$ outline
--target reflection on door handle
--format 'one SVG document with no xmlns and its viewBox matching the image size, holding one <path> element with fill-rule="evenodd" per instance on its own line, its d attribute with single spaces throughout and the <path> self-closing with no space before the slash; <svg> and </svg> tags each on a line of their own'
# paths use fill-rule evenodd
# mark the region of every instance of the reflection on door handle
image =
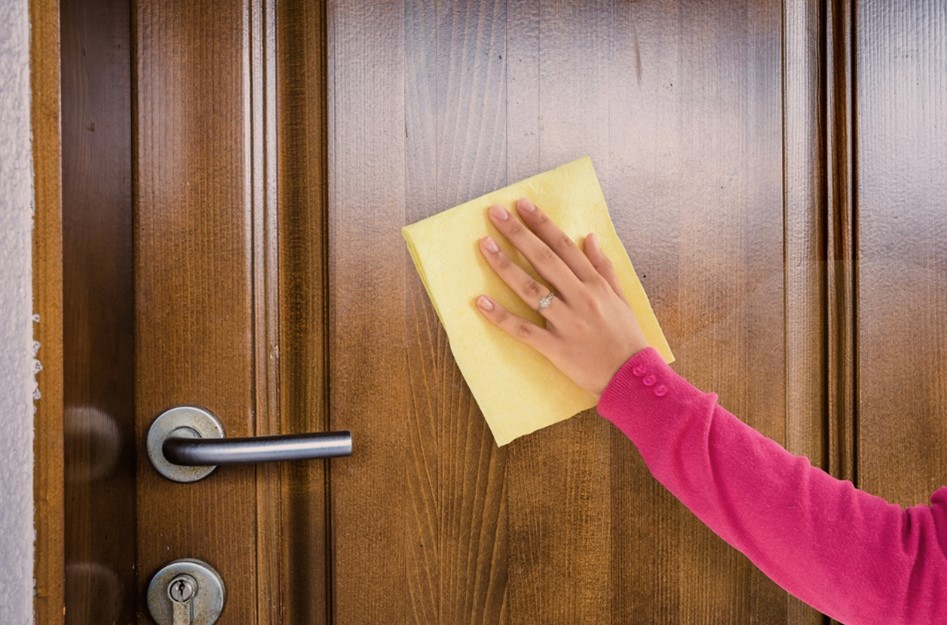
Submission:
<svg viewBox="0 0 947 625">
<path fill-rule="evenodd" d="M 180 482 L 197 481 L 210 474 L 218 465 L 331 458 L 352 455 L 352 434 L 347 431 L 233 439 L 225 439 L 222 424 L 208 411 L 193 406 L 181 406 L 166 411 L 153 422 L 149 430 L 147 444 L 148 454 L 156 470 L 169 479 Z"/>
<path fill-rule="evenodd" d="M 163 452 L 166 459 L 177 465 L 192 466 L 256 463 L 261 462 L 302 460 L 337 457 L 351 455 L 352 450 L 351 433 L 347 431 L 260 437 L 236 439 L 200 439 L 172 436 L 164 441 Z"/>
</svg>

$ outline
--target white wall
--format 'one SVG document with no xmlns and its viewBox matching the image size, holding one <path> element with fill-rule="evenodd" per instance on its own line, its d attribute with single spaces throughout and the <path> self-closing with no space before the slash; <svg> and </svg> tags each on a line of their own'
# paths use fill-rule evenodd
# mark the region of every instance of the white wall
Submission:
<svg viewBox="0 0 947 625">
<path fill-rule="evenodd" d="M 31 238 L 32 216 L 32 169 L 30 123 L 28 0 L 1 0 L 0 5 L 0 622 L 4 625 L 24 625 L 32 623 L 33 573 L 33 418 L 32 395 L 34 388 L 32 340 Z"/>
</svg>

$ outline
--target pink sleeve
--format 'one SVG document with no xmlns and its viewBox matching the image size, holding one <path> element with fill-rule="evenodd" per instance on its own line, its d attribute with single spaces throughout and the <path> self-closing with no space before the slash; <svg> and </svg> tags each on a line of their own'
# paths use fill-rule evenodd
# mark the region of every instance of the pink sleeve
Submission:
<svg viewBox="0 0 947 625">
<path fill-rule="evenodd" d="M 655 478 L 726 542 L 738 549 L 781 587 L 827 615 L 848 624 L 947 623 L 947 488 L 939 488 L 931 497 L 932 505 L 905 509 L 855 488 L 850 481 L 839 481 L 755 431 L 718 405 L 716 395 L 700 392 L 667 366 L 656 351 L 649 348 L 632 357 L 616 374 L 600 399 L 598 411 L 632 439 Z"/>
</svg>

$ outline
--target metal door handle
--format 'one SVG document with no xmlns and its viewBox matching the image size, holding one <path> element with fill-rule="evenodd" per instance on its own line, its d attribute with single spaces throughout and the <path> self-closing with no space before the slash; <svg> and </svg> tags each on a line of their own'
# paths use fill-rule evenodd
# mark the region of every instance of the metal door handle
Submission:
<svg viewBox="0 0 947 625">
<path fill-rule="evenodd" d="M 165 458 L 175 464 L 187 466 L 238 464 L 278 461 L 287 461 L 337 457 L 351 455 L 352 447 L 350 431 L 229 439 L 200 439 L 171 436 L 165 440 L 162 447 Z"/>
<path fill-rule="evenodd" d="M 193 482 L 208 476 L 218 465 L 301 460 L 349 456 L 352 452 L 352 433 L 345 431 L 232 439 L 225 438 L 222 424 L 214 415 L 203 409 L 191 406 L 180 406 L 167 411 L 156 418 L 149 429 L 147 445 L 149 457 L 157 471 L 169 479 L 180 482 Z"/>
</svg>

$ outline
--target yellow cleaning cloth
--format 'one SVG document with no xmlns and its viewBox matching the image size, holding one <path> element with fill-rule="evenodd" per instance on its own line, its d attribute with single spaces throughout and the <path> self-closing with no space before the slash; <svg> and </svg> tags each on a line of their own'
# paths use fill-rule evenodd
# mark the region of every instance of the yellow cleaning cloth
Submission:
<svg viewBox="0 0 947 625">
<path fill-rule="evenodd" d="M 449 339 L 453 355 L 498 444 L 502 446 L 519 437 L 568 418 L 597 404 L 594 396 L 572 382 L 544 357 L 504 333 L 481 315 L 475 305 L 477 295 L 487 294 L 513 313 L 542 325 L 540 315 L 523 303 L 482 258 L 477 242 L 490 233 L 510 256 L 529 266 L 488 221 L 486 209 L 497 203 L 515 212 L 515 201 L 524 196 L 540 207 L 564 232 L 580 244 L 587 234 L 594 231 L 604 252 L 614 264 L 626 296 L 648 340 L 670 364 L 674 359 L 640 282 L 613 225 L 590 158 L 586 157 L 488 194 L 403 228 L 402 232 L 418 272 Z"/>
</svg>

